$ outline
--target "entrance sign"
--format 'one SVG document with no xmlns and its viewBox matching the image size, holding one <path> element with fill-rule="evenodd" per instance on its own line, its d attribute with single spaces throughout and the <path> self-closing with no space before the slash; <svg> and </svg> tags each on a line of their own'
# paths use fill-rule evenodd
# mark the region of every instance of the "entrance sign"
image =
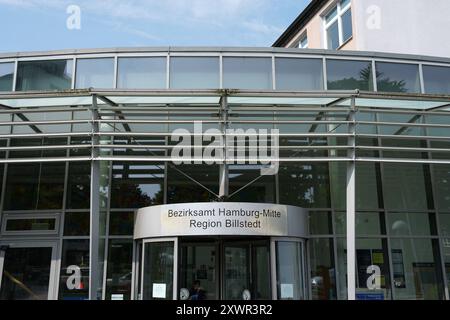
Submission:
<svg viewBox="0 0 450 320">
<path fill-rule="evenodd" d="M 287 205 L 252 203 L 222 202 L 212 202 L 208 203 L 188 203 L 154 206 L 139 209 L 136 213 L 134 239 L 173 236 L 206 236 L 225 235 L 260 236 L 306 237 L 308 233 L 307 226 L 307 211 L 302 208 Z"/>
</svg>

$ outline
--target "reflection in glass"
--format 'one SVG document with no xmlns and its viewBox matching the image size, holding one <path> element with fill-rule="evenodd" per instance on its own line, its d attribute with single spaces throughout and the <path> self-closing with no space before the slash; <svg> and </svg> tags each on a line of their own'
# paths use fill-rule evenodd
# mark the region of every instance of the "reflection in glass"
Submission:
<svg viewBox="0 0 450 320">
<path fill-rule="evenodd" d="M 428 168 L 426 165 L 405 163 L 384 163 L 384 196 L 385 208 L 391 210 L 424 210 L 428 209 L 429 205 L 432 206 L 431 202 L 427 193 L 430 192 L 431 188 L 429 180 Z"/>
<path fill-rule="evenodd" d="M 89 236 L 90 230 L 90 216 L 89 212 L 66 212 L 64 220 L 64 236 Z"/>
<path fill-rule="evenodd" d="M 7 219 L 5 230 L 6 231 L 55 231 L 56 218 L 36 218 L 34 219 Z"/>
<path fill-rule="evenodd" d="M 396 299 L 403 300 L 433 300 L 442 299 L 443 293 L 443 284 L 439 261 L 436 257 L 438 254 L 437 240 L 404 238 L 406 239 L 391 239 L 391 250 L 394 279 L 394 287 Z"/>
<path fill-rule="evenodd" d="M 305 299 L 304 291 L 303 274 L 302 243 L 295 242 L 280 241 L 276 243 L 277 281 L 277 285 L 278 299 L 283 300 L 301 300 Z"/>
<path fill-rule="evenodd" d="M 450 94 L 450 67 L 435 66 L 427 65 L 423 65 L 423 75 L 424 81 L 425 93 L 436 94 Z"/>
<path fill-rule="evenodd" d="M 14 67 L 14 63 L 0 63 L 0 91 L 12 91 L 13 87 Z"/>
<path fill-rule="evenodd" d="M 174 246 L 173 242 L 152 242 L 145 244 L 144 252 L 144 261 L 143 284 L 143 300 L 172 300 L 174 287 L 173 279 L 174 265 Z"/>
<path fill-rule="evenodd" d="M 336 272 L 334 264 L 333 241 L 331 238 L 311 238 L 309 244 L 310 242 L 309 250 L 310 256 L 311 286 L 312 300 L 336 300 Z"/>
<path fill-rule="evenodd" d="M 225 262 L 224 269 L 224 300 L 242 300 L 244 290 L 250 290 L 250 272 L 249 265 L 250 267 L 249 246 L 241 245 L 225 245 L 224 252 L 224 258 Z"/>
<path fill-rule="evenodd" d="M 163 203 L 163 192 L 164 170 L 164 165 L 152 163 L 146 164 L 147 163 L 118 162 L 113 163 L 112 179 L 111 208 L 138 208 Z"/>
<path fill-rule="evenodd" d="M 327 49 L 331 50 L 335 50 L 340 46 L 339 43 L 339 35 L 338 22 L 337 20 L 330 26 L 329 26 L 326 32 L 327 32 Z"/>
<path fill-rule="evenodd" d="M 430 213 L 420 213 L 416 212 L 406 213 L 400 213 L 389 212 L 387 215 L 387 222 L 389 227 L 389 231 L 391 235 L 405 236 L 428 236 L 436 233 L 435 226 L 434 218 L 434 214 Z"/>
<path fill-rule="evenodd" d="M 372 66 L 370 61 L 361 61 L 339 60 L 327 59 L 327 90 L 352 90 L 357 89 L 369 91 L 373 90 Z"/>
<path fill-rule="evenodd" d="M 114 59 L 110 58 L 98 58 L 94 59 L 77 59 L 76 68 L 76 88 L 114 88 Z"/>
<path fill-rule="evenodd" d="M 216 194 L 218 194 L 219 182 L 219 169 L 218 165 L 169 165 L 168 170 L 167 203 L 174 203 L 197 202 L 209 202 L 217 198 L 215 195 L 191 179 L 191 177 Z"/>
<path fill-rule="evenodd" d="M 217 270 L 218 254 L 215 243 L 195 243 L 193 244 L 186 244 L 181 246 L 180 257 L 180 289 L 185 288 L 189 290 L 189 300 L 218 300 L 217 291 L 218 279 Z"/>
<path fill-rule="evenodd" d="M 110 213 L 109 230 L 109 235 L 133 235 L 134 223 L 134 212 L 130 211 L 131 212 L 114 212 L 114 211 Z"/>
<path fill-rule="evenodd" d="M 0 295 L 0 300 L 47 300 L 49 287 L 50 275 L 50 268 L 52 257 L 52 247 L 45 247 L 41 248 L 35 247 L 33 248 L 10 248 L 6 251 L 1 282 Z"/>
<path fill-rule="evenodd" d="M 280 203 L 310 208 L 330 208 L 330 192 L 329 185 L 328 164 L 315 163 L 311 164 L 300 163 L 296 164 L 292 163 L 289 163 L 280 165 L 279 172 L 279 185 Z"/>
<path fill-rule="evenodd" d="M 159 89 L 166 88 L 166 57 L 134 57 L 132 58 L 118 58 L 118 81 L 117 86 L 118 88 L 133 89 Z"/>
<path fill-rule="evenodd" d="M 272 89 L 272 58 L 236 57 L 223 57 L 223 87 L 233 89 Z"/>
<path fill-rule="evenodd" d="M 87 300 L 89 296 L 89 240 L 74 240 L 64 240 L 63 244 L 61 265 L 59 287 L 59 300 Z M 76 273 L 80 275 L 80 278 L 72 276 Z"/>
<path fill-rule="evenodd" d="M 276 90 L 323 90 L 323 84 L 322 59 L 308 59 L 286 58 L 276 58 L 275 62 L 276 76 Z"/>
<path fill-rule="evenodd" d="M 351 9 L 349 9 L 343 14 L 341 18 L 342 24 L 342 39 L 343 43 L 344 43 L 352 37 L 352 16 Z"/>
<path fill-rule="evenodd" d="M 170 62 L 170 88 L 175 89 L 217 89 L 220 87 L 219 62 L 219 58 L 213 57 L 171 57 Z"/>
<path fill-rule="evenodd" d="M 46 61 L 21 61 L 18 63 L 17 78 L 16 91 L 39 90 L 59 90 L 70 89 L 72 86 L 73 64 L 73 60 L 48 60 Z"/>
<path fill-rule="evenodd" d="M 65 163 L 28 163 L 26 164 L 11 164 L 8 169 L 7 184 L 5 198 L 5 208 L 8 210 L 21 210 L 44 209 L 58 209 L 62 208 L 63 193 L 64 187 L 64 179 Z"/>
<path fill-rule="evenodd" d="M 132 240 L 112 239 L 109 241 L 106 286 L 106 300 L 110 300 L 113 297 L 118 300 L 131 300 L 132 262 L 132 252 L 133 245 Z"/>
<path fill-rule="evenodd" d="M 273 203 L 275 202 L 275 175 L 260 176 L 262 166 L 258 165 L 229 165 L 229 180 L 230 200 L 237 202 L 250 202 Z"/>
<path fill-rule="evenodd" d="M 69 162 L 69 169 L 67 191 L 67 208 L 72 209 L 85 209 L 89 208 L 90 204 L 90 175 L 91 167 L 89 162 Z"/>
<path fill-rule="evenodd" d="M 383 62 L 376 62 L 376 67 L 377 87 L 378 91 L 385 92 L 411 92 L 416 93 L 420 92 L 420 81 L 418 65 L 410 64 L 391 63 Z"/>
</svg>

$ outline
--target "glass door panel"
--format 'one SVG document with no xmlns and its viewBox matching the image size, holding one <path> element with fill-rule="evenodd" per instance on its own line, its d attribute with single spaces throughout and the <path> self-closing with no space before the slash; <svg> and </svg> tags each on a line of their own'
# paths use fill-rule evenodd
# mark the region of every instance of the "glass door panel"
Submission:
<svg viewBox="0 0 450 320">
<path fill-rule="evenodd" d="M 176 252 L 176 240 L 164 241 L 148 241 L 144 242 L 143 255 L 144 259 L 142 279 L 142 298 L 145 300 L 171 300 L 176 298 L 176 294 L 174 290 L 174 283 L 176 283 L 176 275 L 175 268 L 177 264 L 175 252 Z"/>
<path fill-rule="evenodd" d="M 270 257 L 270 252 L 268 244 L 258 244 L 253 246 L 252 247 L 252 290 L 253 294 L 251 298 L 253 300 L 267 300 L 271 299 L 271 284 Z"/>
<path fill-rule="evenodd" d="M 217 245 L 213 243 L 194 243 L 192 244 L 185 244 L 181 245 L 180 256 L 180 294 L 179 298 L 183 300 L 218 300 L 218 268 Z"/>
<path fill-rule="evenodd" d="M 281 300 L 301 300 L 305 299 L 305 295 L 303 271 L 303 249 L 302 242 L 288 241 L 275 241 L 276 255 L 277 297 Z"/>
<path fill-rule="evenodd" d="M 0 268 L 3 267 L 0 271 L 1 278 L 0 287 L 0 300 L 45 300 L 53 298 L 53 284 L 52 277 L 54 276 L 52 260 L 53 261 L 54 247 L 10 247 L 1 253 L 0 258 Z"/>
<path fill-rule="evenodd" d="M 244 299 L 243 295 L 249 291 L 251 296 L 250 285 L 250 281 L 251 277 L 250 272 L 250 251 L 248 245 L 235 244 L 224 244 L 224 262 L 223 279 L 224 283 L 223 292 L 223 298 L 226 300 L 240 300 Z"/>
</svg>

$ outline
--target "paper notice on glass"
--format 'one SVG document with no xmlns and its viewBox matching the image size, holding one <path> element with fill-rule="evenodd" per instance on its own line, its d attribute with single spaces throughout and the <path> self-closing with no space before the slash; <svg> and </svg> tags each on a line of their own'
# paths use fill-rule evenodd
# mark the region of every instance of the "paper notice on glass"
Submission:
<svg viewBox="0 0 450 320">
<path fill-rule="evenodd" d="M 124 300 L 124 295 L 122 294 L 112 294 L 111 296 L 111 300 Z"/>
<path fill-rule="evenodd" d="M 166 297 L 166 284 L 164 283 L 153 283 L 152 297 L 155 298 L 161 298 L 165 299 Z"/>
<path fill-rule="evenodd" d="M 293 299 L 294 297 L 294 291 L 293 284 L 281 284 L 280 289 L 281 300 L 282 299 Z"/>
</svg>

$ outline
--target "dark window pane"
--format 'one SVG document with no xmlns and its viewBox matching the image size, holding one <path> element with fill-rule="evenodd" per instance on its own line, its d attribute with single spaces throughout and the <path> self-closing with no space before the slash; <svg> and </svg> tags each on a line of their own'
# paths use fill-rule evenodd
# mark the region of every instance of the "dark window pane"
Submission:
<svg viewBox="0 0 450 320">
<path fill-rule="evenodd" d="M 67 191 L 67 208 L 72 209 L 84 209 L 89 208 L 90 204 L 90 173 L 91 167 L 90 162 L 69 162 L 69 169 Z"/>
<path fill-rule="evenodd" d="M 369 61 L 359 61 L 339 60 L 327 59 L 327 80 L 328 90 L 352 90 L 357 89 L 369 91 L 373 89 L 373 82 L 371 62 Z"/>
<path fill-rule="evenodd" d="M 35 219 L 7 219 L 6 227 L 6 231 L 39 231 L 46 230 L 51 231 L 55 230 L 56 219 L 53 218 L 49 219 L 42 219 L 39 218 Z"/>
<path fill-rule="evenodd" d="M 13 84 L 14 68 L 14 63 L 0 63 L 0 91 L 12 91 Z"/>
<path fill-rule="evenodd" d="M 134 225 L 134 212 L 111 212 L 110 217 L 109 228 L 110 228 L 109 235 L 133 235 Z"/>
<path fill-rule="evenodd" d="M 448 237 L 450 237 L 450 213 L 441 213 L 439 216 L 439 222 L 441 235 Z M 449 243 L 448 247 L 450 248 L 450 243 L 450 239 L 446 239 Z M 449 259 L 450 261 L 450 257 L 449 255 Z"/>
<path fill-rule="evenodd" d="M 317 234 L 321 235 L 328 234 L 332 234 L 332 221 L 330 212 L 316 212 L 310 211 L 309 214 L 309 230 L 310 234 Z"/>
<path fill-rule="evenodd" d="M 110 88 L 114 88 L 114 60 L 111 58 L 101 58 L 97 59 L 77 59 L 76 76 L 76 88 L 102 88 L 106 89 Z"/>
<path fill-rule="evenodd" d="M 423 67 L 423 72 L 425 91 L 426 93 L 439 94 L 450 94 L 450 67 L 433 66 L 425 65 Z"/>
<path fill-rule="evenodd" d="M 166 88 L 166 57 L 140 57 L 138 58 L 118 58 L 118 88 L 143 89 L 157 89 Z"/>
<path fill-rule="evenodd" d="M 111 207 L 116 208 L 138 208 L 163 203 L 164 165 L 152 163 L 140 163 L 122 162 L 124 163 L 115 162 L 113 165 L 112 188 L 111 201 Z"/>
<path fill-rule="evenodd" d="M 132 265 L 132 251 L 133 245 L 132 240 L 125 240 L 111 239 L 109 242 L 106 287 L 106 299 L 109 300 L 113 298 L 116 300 L 130 300 L 131 296 Z"/>
<path fill-rule="evenodd" d="M 34 248 L 9 248 L 6 253 L 3 268 L 3 275 L 1 281 L 0 296 L 0 300 L 48 300 L 51 259 L 52 261 L 52 247 L 36 247 Z"/>
<path fill-rule="evenodd" d="M 219 70 L 219 58 L 211 57 L 172 57 L 170 60 L 170 88 L 177 89 L 192 89 L 196 88 L 203 89 L 215 89 L 220 87 Z"/>
<path fill-rule="evenodd" d="M 279 172 L 279 183 L 280 203 L 310 208 L 326 208 L 330 207 L 330 201 L 328 168 L 328 164 L 313 163 L 315 164 L 292 164 L 280 165 Z"/>
<path fill-rule="evenodd" d="M 335 50 L 340 46 L 339 41 L 339 36 L 338 21 L 336 21 L 330 26 L 329 26 L 326 32 L 327 32 L 327 49 L 334 50 Z"/>
<path fill-rule="evenodd" d="M 57 90 L 70 89 L 72 85 L 73 64 L 73 60 L 49 60 L 47 61 L 23 61 L 18 63 L 17 80 L 16 91 L 39 90 Z"/>
<path fill-rule="evenodd" d="M 342 36 L 342 40 L 344 43 L 352 37 L 352 16 L 351 9 L 349 9 L 343 14 L 341 18 L 342 20 L 342 32 L 343 32 Z"/>
<path fill-rule="evenodd" d="M 335 276 L 336 272 L 334 264 L 333 243 L 333 239 L 323 238 L 318 239 L 311 239 L 309 248 L 310 256 L 311 286 L 312 300 L 336 300 L 336 281 Z"/>
<path fill-rule="evenodd" d="M 268 58 L 238 57 L 224 57 L 223 60 L 223 88 L 242 89 L 272 89 L 272 60 Z"/>
<path fill-rule="evenodd" d="M 89 212 L 66 212 L 64 220 L 64 236 L 88 236 L 90 233 L 90 216 Z"/>
<path fill-rule="evenodd" d="M 418 65 L 410 64 L 389 63 L 383 62 L 376 62 L 376 69 L 377 85 L 378 91 L 391 92 L 411 92 L 416 93 L 420 92 L 420 81 L 419 74 Z"/>
<path fill-rule="evenodd" d="M 275 203 L 275 176 L 273 175 L 261 176 L 261 166 L 257 165 L 231 165 L 229 168 L 230 177 L 229 182 L 230 197 L 230 201 L 239 202 L 252 202 L 271 203 Z M 254 182 L 250 184 L 253 180 Z"/>
<path fill-rule="evenodd" d="M 283 58 L 276 58 L 276 86 L 277 90 L 323 90 L 322 59 L 305 59 Z"/>
<path fill-rule="evenodd" d="M 11 164 L 8 168 L 7 185 L 5 199 L 5 210 L 22 210 L 45 209 L 62 209 L 62 200 L 64 185 L 64 179 L 65 163 L 28 163 L 26 164 Z"/>
<path fill-rule="evenodd" d="M 216 165 L 180 165 L 176 166 L 168 166 L 168 179 L 167 202 L 170 203 L 195 202 L 209 202 L 216 199 L 215 195 L 190 179 L 190 177 L 201 183 L 201 184 L 217 194 L 218 193 L 219 177 L 219 167 Z"/>
<path fill-rule="evenodd" d="M 86 300 L 89 296 L 89 240 L 64 240 L 63 245 L 61 265 L 59 288 L 59 300 Z"/>
</svg>

